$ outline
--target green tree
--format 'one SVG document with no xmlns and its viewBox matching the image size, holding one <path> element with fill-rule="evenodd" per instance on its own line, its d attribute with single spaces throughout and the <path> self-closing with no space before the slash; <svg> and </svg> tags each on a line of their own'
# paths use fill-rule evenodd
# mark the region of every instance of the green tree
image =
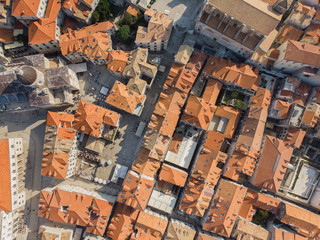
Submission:
<svg viewBox="0 0 320 240">
<path fill-rule="evenodd" d="M 237 91 L 233 91 L 231 95 L 232 98 L 235 99 L 238 97 L 239 93 Z"/>
<path fill-rule="evenodd" d="M 119 39 L 121 43 L 128 44 L 130 37 L 130 27 L 128 25 L 124 25 L 122 26 L 117 30 L 116 34 Z"/>
<path fill-rule="evenodd" d="M 96 10 L 94 13 L 93 11 L 92 18 L 93 23 L 96 23 L 100 21 L 100 15 Z"/>
<path fill-rule="evenodd" d="M 138 19 L 139 18 L 135 17 L 128 13 L 125 13 L 125 14 L 120 23 L 120 26 L 127 25 L 131 27 L 132 26 L 136 24 Z"/>
</svg>

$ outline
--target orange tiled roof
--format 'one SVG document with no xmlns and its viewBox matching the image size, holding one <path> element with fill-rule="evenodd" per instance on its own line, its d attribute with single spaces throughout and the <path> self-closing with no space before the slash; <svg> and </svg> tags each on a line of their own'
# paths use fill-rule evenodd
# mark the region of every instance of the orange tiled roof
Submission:
<svg viewBox="0 0 320 240">
<path fill-rule="evenodd" d="M 40 2 L 40 0 L 16 0 L 14 1 L 13 2 L 12 11 L 12 15 L 15 16 L 36 16 L 37 14 Z"/>
<path fill-rule="evenodd" d="M 30 23 L 29 28 L 29 44 L 34 44 L 32 45 L 43 43 L 47 43 L 53 41 L 57 41 L 56 36 L 56 21 L 58 14 L 59 11 L 61 7 L 61 1 L 59 0 L 49 0 L 47 6 L 46 12 L 44 18 L 40 18 L 39 21 L 35 21 Z"/>
<path fill-rule="evenodd" d="M 290 161 L 293 150 L 293 148 L 287 144 L 282 140 L 270 136 L 266 136 L 265 142 L 255 177 L 253 183 L 255 185 L 276 193 L 279 189 L 288 165 Z"/>
<path fill-rule="evenodd" d="M 276 39 L 279 41 L 283 43 L 289 40 L 293 40 L 298 41 L 302 35 L 303 33 L 303 31 L 289 25 L 287 25 L 285 24 L 280 30 Z"/>
<path fill-rule="evenodd" d="M 280 209 L 280 205 L 281 201 L 280 200 L 265 194 L 259 193 L 249 189 L 248 188 L 246 197 L 245 197 L 239 213 L 240 216 L 248 220 L 248 221 L 252 221 L 254 215 L 256 211 L 256 209 L 261 209 L 272 213 L 276 215 L 279 211 Z"/>
<path fill-rule="evenodd" d="M 271 92 L 265 89 L 259 88 L 256 94 L 252 97 L 250 105 L 249 112 L 245 120 L 246 120 L 237 141 L 236 149 L 233 154 L 229 162 L 228 167 L 224 175 L 225 176 L 236 181 L 237 181 L 241 173 L 252 176 L 255 168 L 256 163 L 256 159 L 259 157 L 262 140 L 268 113 L 268 108 L 270 104 L 271 96 Z"/>
<path fill-rule="evenodd" d="M 224 136 L 227 138 L 232 139 L 234 133 L 237 127 L 239 120 L 240 120 L 241 110 L 229 106 L 225 106 L 221 105 L 222 106 L 218 106 L 216 110 L 214 115 L 219 117 L 228 119 L 228 123 L 226 129 L 224 133 Z"/>
<path fill-rule="evenodd" d="M 140 12 L 138 7 L 131 5 L 130 4 L 126 10 L 126 12 L 132 15 L 133 16 L 137 17 Z"/>
<path fill-rule="evenodd" d="M 301 105 L 304 106 L 312 90 L 312 87 L 308 84 L 300 82 L 300 83 L 296 89 L 293 95 L 293 102 Z"/>
<path fill-rule="evenodd" d="M 128 240 L 133 232 L 135 223 L 137 218 L 140 211 L 138 210 L 122 204 L 118 202 L 117 208 L 116 208 L 114 213 L 107 230 L 107 235 L 114 240 Z"/>
<path fill-rule="evenodd" d="M 168 221 L 165 219 L 149 214 L 145 212 L 140 212 L 138 217 L 134 228 L 138 230 L 137 234 L 133 234 L 130 239 L 135 240 L 145 239 L 154 240 L 161 240 L 166 230 L 167 224 L 168 226 Z"/>
<path fill-rule="evenodd" d="M 75 192 L 71 192 L 65 191 L 57 188 L 52 192 L 42 190 L 40 194 L 39 209 L 38 216 L 46 218 L 52 221 L 67 224 L 73 224 L 80 225 L 86 227 L 86 231 L 92 233 L 96 235 L 103 235 L 106 228 L 107 223 L 113 204 L 107 201 L 103 200 L 97 199 L 91 196 Z"/>
<path fill-rule="evenodd" d="M 190 96 L 189 98 L 183 114 L 181 120 L 189 123 L 201 128 L 205 130 L 207 129 L 211 121 L 214 114 L 215 109 L 215 105 L 208 103 L 210 102 L 203 101 L 203 99 L 194 96 Z"/>
<path fill-rule="evenodd" d="M 53 126 L 57 127 L 61 126 L 62 127 L 71 128 L 72 122 L 74 118 L 74 115 L 65 113 L 54 112 L 48 111 L 47 115 L 47 119 L 46 124 L 48 126 Z"/>
<path fill-rule="evenodd" d="M 319 51 L 320 47 L 306 43 L 289 40 L 288 43 L 285 53 L 284 59 L 291 61 L 307 64 L 311 66 L 313 66 L 320 67 L 320 55 Z"/>
<path fill-rule="evenodd" d="M 220 239 L 215 237 L 204 234 L 199 234 L 198 239 L 199 240 L 220 240 Z"/>
<path fill-rule="evenodd" d="M 202 97 L 203 100 L 210 103 L 210 104 L 215 105 L 217 99 L 222 88 L 223 84 L 218 81 L 211 78 L 207 80 L 207 83 L 204 91 Z"/>
<path fill-rule="evenodd" d="M 247 190 L 246 188 L 231 182 L 222 179 L 217 193 L 215 197 L 214 202 L 211 208 L 206 222 L 204 225 L 203 229 L 226 237 L 230 237 L 236 218 L 242 204 L 244 198 L 246 194 Z"/>
<path fill-rule="evenodd" d="M 165 181 L 177 186 L 184 187 L 185 183 L 187 179 L 188 175 L 187 173 L 179 169 L 166 164 L 163 164 L 160 172 L 159 177 L 161 180 Z"/>
<path fill-rule="evenodd" d="M 289 128 L 287 134 L 287 135 L 284 141 L 292 146 L 297 147 L 295 148 L 300 148 L 301 145 L 303 140 L 306 133 L 307 132 L 303 130 L 298 128 Z"/>
<path fill-rule="evenodd" d="M 310 102 L 306 107 L 306 109 L 302 119 L 302 123 L 308 126 L 313 127 L 317 124 L 318 120 L 320 117 L 320 105 L 316 104 L 318 103 Z"/>
<path fill-rule="evenodd" d="M 81 100 L 78 107 L 72 126 L 75 129 L 84 133 L 98 138 L 100 134 L 103 129 L 103 125 L 106 124 L 112 126 L 116 126 L 120 118 L 120 114 L 112 111 L 87 102 Z"/>
<path fill-rule="evenodd" d="M 218 162 L 225 162 L 227 158 L 227 154 L 220 152 L 224 139 L 223 134 L 211 130 L 208 134 L 202 150 L 196 161 L 196 162 L 190 181 L 187 185 L 185 195 L 179 207 L 179 209 L 184 211 L 188 214 L 193 214 L 199 216 L 203 216 L 205 212 L 208 207 L 214 192 L 214 188 L 218 181 L 221 173 L 221 169 L 217 167 Z"/>
<path fill-rule="evenodd" d="M 3 211 L 7 212 L 7 213 L 12 211 L 11 198 L 11 187 L 10 166 L 9 145 L 9 140 L 7 139 L 0 139 L 0 170 L 1 176 L 0 181 L 1 179 L 0 198 L 0 210 Z"/>
<path fill-rule="evenodd" d="M 234 63 L 230 60 L 227 60 L 222 58 L 218 58 L 211 56 L 208 60 L 203 72 L 221 81 L 230 83 L 243 88 L 256 91 L 258 88 L 261 78 L 259 74 L 258 75 L 259 69 L 257 68 L 253 68 L 252 66 L 244 64 L 238 64 Z"/>
<path fill-rule="evenodd" d="M 167 78 L 165 84 L 172 87 L 176 88 L 183 92 L 188 93 L 190 93 L 189 92 L 199 73 L 201 68 L 202 68 L 203 64 L 207 57 L 208 56 L 199 51 L 194 51 L 187 65 L 185 66 L 181 64 L 175 63 L 172 66 L 170 70 Z"/>
<path fill-rule="evenodd" d="M 123 73 L 123 72 L 128 60 L 128 53 L 121 50 L 113 50 L 113 49 L 109 51 L 108 60 L 107 69 L 112 71 L 117 72 Z"/>
<path fill-rule="evenodd" d="M 303 37 L 303 41 L 311 44 L 315 44 L 315 45 L 319 43 L 320 39 L 320 25 L 318 24 L 310 24 L 310 25 L 307 30 L 305 36 Z M 292 39 L 295 40 L 299 40 L 297 39 Z"/>
<path fill-rule="evenodd" d="M 54 177 L 60 179 L 66 179 L 68 169 L 69 165 L 68 163 L 69 153 L 73 144 L 76 134 L 75 130 L 71 128 L 72 121 L 74 116 L 70 114 L 61 113 L 55 112 L 48 112 L 47 117 L 45 140 L 45 143 L 49 143 L 49 147 L 44 146 L 43 159 L 41 175 Z M 52 136 L 53 132 L 55 134 Z"/>
<path fill-rule="evenodd" d="M 122 189 L 118 197 L 118 202 L 125 204 L 132 207 L 140 210 L 144 210 L 145 209 L 153 188 L 154 183 L 154 179 L 147 177 L 142 176 L 132 171 L 129 171 L 123 184 Z"/>
<path fill-rule="evenodd" d="M 116 81 L 111 90 L 106 102 L 107 103 L 118 108 L 130 113 L 133 114 L 138 105 L 143 105 L 144 101 L 145 101 L 146 95 L 142 94 L 140 94 L 129 89 L 127 89 L 126 85 L 125 85 L 118 81 Z"/>
<path fill-rule="evenodd" d="M 154 178 L 158 170 L 159 168 L 160 170 L 160 161 L 157 160 L 149 157 L 150 152 L 151 151 L 143 147 L 142 146 L 135 161 L 132 167 L 132 170 L 140 174 L 142 174 Z"/>
<path fill-rule="evenodd" d="M 273 234 L 274 239 L 281 240 L 306 240 L 308 239 L 304 237 L 293 232 L 289 232 L 282 229 L 278 228 L 274 226 L 274 236 Z"/>
<path fill-rule="evenodd" d="M 276 100 L 275 107 L 276 110 L 278 110 L 278 118 L 281 119 L 287 119 L 289 114 L 291 103 L 280 100 Z"/>
<path fill-rule="evenodd" d="M 88 26 L 79 30 L 71 31 L 60 36 L 60 40 L 59 43 L 61 50 L 62 55 L 66 55 L 71 54 L 78 53 L 90 59 L 91 60 L 108 59 L 109 53 L 112 49 L 112 43 L 110 37 L 110 35 L 106 32 L 110 29 L 114 27 L 114 25 L 108 21 Z"/>
<path fill-rule="evenodd" d="M 315 239 L 320 238 L 320 224 L 319 226 L 320 219 L 320 215 L 317 214 L 307 210 L 288 203 L 281 203 L 281 207 L 280 211 L 279 218 L 282 222 L 291 226 L 300 234 L 309 238 L 311 238 Z"/>
</svg>

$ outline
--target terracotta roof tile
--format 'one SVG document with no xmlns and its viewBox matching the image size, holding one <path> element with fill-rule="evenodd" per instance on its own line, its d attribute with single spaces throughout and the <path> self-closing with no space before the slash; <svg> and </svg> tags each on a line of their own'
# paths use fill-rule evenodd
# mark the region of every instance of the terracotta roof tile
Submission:
<svg viewBox="0 0 320 240">
<path fill-rule="evenodd" d="M 13 1 L 12 11 L 12 15 L 15 16 L 36 16 L 37 14 L 40 2 L 40 0 L 15 0 L 17 1 Z"/>
<path fill-rule="evenodd" d="M 279 189 L 288 165 L 290 161 L 293 150 L 293 148 L 281 140 L 270 136 L 266 136 L 265 142 L 257 170 L 254 179 L 253 184 L 260 187 L 276 193 Z"/>
<path fill-rule="evenodd" d="M 154 178 L 158 170 L 159 168 L 160 170 L 160 161 L 157 160 L 149 157 L 151 151 L 143 147 L 142 146 L 135 161 L 132 167 L 132 170 L 140 174 L 142 174 Z"/>
<path fill-rule="evenodd" d="M 302 123 L 310 127 L 315 127 L 316 123 L 317 125 L 318 120 L 320 117 L 320 105 L 316 104 L 318 103 L 310 102 L 306 107 L 306 109 L 302 119 Z"/>
<path fill-rule="evenodd" d="M 0 42 L 7 44 L 8 43 L 12 43 L 14 41 L 13 37 L 14 33 L 13 35 L 13 30 L 11 29 L 0 29 Z"/>
<path fill-rule="evenodd" d="M 126 12 L 132 15 L 133 16 L 137 17 L 140 12 L 139 8 L 135 6 L 131 5 L 129 5 L 126 10 Z"/>
<path fill-rule="evenodd" d="M 220 240 L 220 239 L 215 237 L 204 234 L 199 234 L 198 239 L 199 240 Z"/>
<path fill-rule="evenodd" d="M 145 212 L 140 212 L 134 228 L 138 230 L 136 236 L 134 233 L 131 237 L 132 240 L 148 239 L 151 240 L 161 240 L 166 230 L 168 223 L 167 219 L 158 217 L 147 213 Z"/>
<path fill-rule="evenodd" d="M 125 204 L 132 207 L 140 210 L 144 210 L 145 209 L 152 191 L 154 183 L 154 179 L 146 176 L 140 175 L 132 171 L 129 171 L 123 184 L 121 192 L 119 194 L 118 198 L 118 202 Z"/>
<path fill-rule="evenodd" d="M 303 33 L 303 31 L 289 25 L 287 25 L 285 24 L 280 30 L 279 32 L 276 40 L 281 41 L 279 42 L 283 43 L 289 40 L 293 40 L 298 41 L 302 35 Z"/>
<path fill-rule="evenodd" d="M 81 100 L 78 107 L 74 120 L 72 124 L 72 127 L 77 130 L 95 137 L 99 137 L 103 129 L 104 124 L 112 126 L 117 126 L 120 117 L 119 113 L 115 112 Z"/>
<path fill-rule="evenodd" d="M 106 102 L 107 103 L 132 114 L 134 114 L 137 107 L 142 106 L 143 106 L 144 102 L 146 98 L 146 95 L 138 93 L 128 89 L 126 86 L 118 81 L 116 81 L 111 90 Z"/>
<path fill-rule="evenodd" d="M 218 191 L 214 199 L 214 203 L 211 208 L 206 222 L 204 225 L 203 229 L 226 237 L 230 237 L 235 221 L 247 191 L 246 188 L 231 182 L 222 179 L 220 183 Z"/>
<path fill-rule="evenodd" d="M 0 210 L 3 211 L 7 212 L 7 213 L 12 211 L 12 207 L 11 202 L 12 201 L 11 196 L 11 181 L 10 166 L 9 145 L 9 139 L 0 139 L 0 169 L 1 176 L 0 181 L 1 179 L 0 198 Z"/>
<path fill-rule="evenodd" d="M 138 210 L 122 204 L 118 202 L 117 208 L 116 208 L 107 230 L 107 235 L 114 240 L 124 240 L 129 239 L 134 230 L 134 226 L 136 222 L 136 220 L 140 211 Z"/>
<path fill-rule="evenodd" d="M 272 213 L 276 215 L 279 211 L 280 209 L 280 205 L 281 201 L 271 196 L 256 192 L 252 190 L 248 189 L 246 197 L 245 197 L 239 213 L 240 216 L 248 220 L 248 221 L 252 221 L 254 215 L 257 209 L 261 209 Z"/>
<path fill-rule="evenodd" d="M 123 72 L 128 60 L 128 53 L 121 50 L 113 50 L 113 49 L 109 51 L 108 60 L 107 69 L 112 71 L 117 72 L 123 73 Z"/>
<path fill-rule="evenodd" d="M 98 235 L 103 235 L 106 228 L 107 223 L 113 204 L 107 201 L 103 200 L 97 199 L 91 196 L 75 192 L 71 192 L 65 191 L 57 188 L 52 191 L 42 190 L 40 194 L 39 209 L 38 215 L 48 219 L 51 221 L 67 224 L 73 224 L 80 225 L 86 227 L 86 231 Z"/>
<path fill-rule="evenodd" d="M 220 152 L 220 150 L 224 141 L 224 137 L 223 134 L 214 131 L 210 131 L 206 136 L 206 140 L 204 144 L 201 152 L 197 159 L 190 181 L 186 186 L 186 190 L 185 195 L 179 207 L 180 210 L 184 211 L 188 214 L 193 214 L 202 217 L 209 206 L 210 201 L 214 193 L 214 189 L 219 179 L 221 173 L 221 169 L 217 167 L 218 162 L 225 162 L 227 158 L 227 154 Z"/>
<path fill-rule="evenodd" d="M 166 164 L 163 164 L 159 175 L 159 179 L 170 183 L 177 186 L 184 187 L 185 183 L 187 179 L 188 175 L 187 173 L 179 169 Z"/>
<path fill-rule="evenodd" d="M 300 234 L 305 236 L 309 238 L 313 238 L 315 239 L 320 238 L 320 224 L 319 226 L 320 219 L 320 215 L 317 214 L 307 210 L 288 203 L 281 203 L 281 207 L 280 211 L 279 218 L 282 222 L 291 226 Z"/>
<path fill-rule="evenodd" d="M 259 73 L 258 75 L 259 69 L 255 68 L 249 65 L 233 63 L 231 60 L 227 60 L 222 58 L 218 58 L 211 56 L 208 60 L 203 72 L 221 81 L 236 85 L 236 86 L 247 89 L 256 91 L 261 80 Z"/>
<path fill-rule="evenodd" d="M 227 119 L 228 121 L 226 128 L 224 132 L 224 136 L 227 138 L 232 139 L 234 133 L 237 127 L 239 120 L 240 120 L 241 110 L 229 106 L 225 106 L 221 105 L 222 106 L 218 106 L 216 110 L 214 115 L 219 117 Z"/>
<path fill-rule="evenodd" d="M 307 132 L 303 130 L 298 128 L 289 128 L 287 134 L 287 135 L 284 141 L 292 146 L 297 147 L 295 148 L 300 148 L 301 145 L 303 140 L 306 133 Z"/>
</svg>

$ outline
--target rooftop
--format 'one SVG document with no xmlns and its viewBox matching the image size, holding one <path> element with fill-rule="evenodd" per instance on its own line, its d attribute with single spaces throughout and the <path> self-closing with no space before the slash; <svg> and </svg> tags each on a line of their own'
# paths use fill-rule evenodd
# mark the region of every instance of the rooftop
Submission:
<svg viewBox="0 0 320 240">
<path fill-rule="evenodd" d="M 67 224 L 74 224 L 86 227 L 86 231 L 93 234 L 98 235 L 103 235 L 106 228 L 107 222 L 112 209 L 113 203 L 109 202 L 105 200 L 98 199 L 92 196 L 87 195 L 76 192 L 70 192 L 57 188 L 52 191 L 47 189 L 41 191 L 40 195 L 39 208 L 39 216 L 49 219 L 51 221 Z"/>
<path fill-rule="evenodd" d="M 11 195 L 11 184 L 10 163 L 10 158 L 9 139 L 0 139 L 0 159 L 0 167 L 1 179 L 0 177 L 1 182 L 0 195 L 1 193 L 0 204 L 0 210 L 8 213 L 12 211 L 12 207 L 11 200 L 12 202 Z"/>
<path fill-rule="evenodd" d="M 170 183 L 177 186 L 184 187 L 185 183 L 187 179 L 188 175 L 187 173 L 177 168 L 171 166 L 167 164 L 163 164 L 159 175 L 159 179 Z"/>
<path fill-rule="evenodd" d="M 203 229 L 226 237 L 230 237 L 237 215 L 238 214 L 244 198 L 246 194 L 247 189 L 243 187 L 232 182 L 222 179 L 219 186 L 217 193 L 214 199 L 214 202 L 211 208 L 206 222 L 204 225 Z"/>
<path fill-rule="evenodd" d="M 166 15 L 158 12 L 152 9 L 146 9 L 145 13 L 150 19 L 148 25 L 148 27 L 145 27 L 139 26 L 137 31 L 136 38 L 135 42 L 157 42 L 168 41 L 171 31 L 173 25 L 173 21 L 170 19 L 168 19 Z"/>
<path fill-rule="evenodd" d="M 244 64 L 239 64 L 235 63 L 228 59 L 218 58 L 211 56 L 208 60 L 203 72 L 211 76 L 220 81 L 231 84 L 243 88 L 256 91 L 258 87 L 262 77 L 258 74 L 260 69 Z"/>
<path fill-rule="evenodd" d="M 140 175 L 130 170 L 127 175 L 122 187 L 122 189 L 118 197 L 118 202 L 125 204 L 132 207 L 140 210 L 144 210 L 145 209 L 152 191 L 155 182 L 153 178 L 142 175 Z"/>
<path fill-rule="evenodd" d="M 107 103 L 115 107 L 130 113 L 133 114 L 139 114 L 146 98 L 146 95 L 138 93 L 129 89 L 125 85 L 118 81 L 116 81 L 113 86 L 106 100 L 106 104 Z"/>
<path fill-rule="evenodd" d="M 287 166 L 290 161 L 293 150 L 293 148 L 282 140 L 270 136 L 266 136 L 264 146 L 254 179 L 253 184 L 260 187 L 276 193 L 278 191 L 285 174 Z"/>
</svg>

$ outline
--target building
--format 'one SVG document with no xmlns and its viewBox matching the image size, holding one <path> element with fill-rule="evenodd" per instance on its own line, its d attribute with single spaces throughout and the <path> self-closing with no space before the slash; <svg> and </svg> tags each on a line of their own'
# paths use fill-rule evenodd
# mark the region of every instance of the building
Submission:
<svg viewBox="0 0 320 240">
<path fill-rule="evenodd" d="M 130 170 L 127 175 L 123 185 L 117 201 L 119 202 L 140 210 L 144 211 L 145 209 L 151 194 L 155 181 L 153 178 L 144 175 L 140 175 L 135 172 L 131 170 Z"/>
<path fill-rule="evenodd" d="M 269 240 L 271 234 L 265 229 L 240 217 L 237 218 L 235 225 L 234 230 L 232 233 L 232 238 L 237 239 L 243 239 L 262 240 Z"/>
<path fill-rule="evenodd" d="M 251 93 L 257 91 L 259 84 L 261 80 L 261 76 L 259 74 L 259 69 L 242 63 L 240 64 L 235 63 L 230 60 L 225 59 L 221 58 L 218 58 L 211 56 L 208 60 L 206 65 L 203 71 L 204 72 L 204 76 L 208 76 L 220 81 L 225 85 L 230 86 L 236 87 L 242 89 L 247 90 Z"/>
<path fill-rule="evenodd" d="M 174 88 L 180 91 L 185 93 L 189 93 L 205 61 L 207 57 L 207 55 L 199 51 L 194 51 L 187 65 L 182 65 L 178 63 L 174 63 L 171 68 L 165 83 L 165 86 Z"/>
<path fill-rule="evenodd" d="M 276 70 L 288 73 L 292 73 L 294 76 L 299 77 L 299 79 L 313 86 L 318 86 L 320 83 L 318 69 L 320 67 L 318 59 L 320 58 L 319 50 L 320 46 L 316 46 L 306 43 L 294 41 L 289 40 L 283 44 L 278 48 L 279 52 L 279 55 L 272 67 Z"/>
<path fill-rule="evenodd" d="M 320 216 L 317 214 L 288 203 L 281 203 L 280 210 L 278 217 L 280 221 L 288 225 L 292 228 L 299 234 L 300 234 L 309 238 L 313 238 L 315 239 L 320 237 L 320 228 L 319 226 Z"/>
<path fill-rule="evenodd" d="M 320 117 L 320 105 L 314 102 L 309 102 L 307 106 L 302 119 L 302 123 L 304 126 L 313 128 L 317 124 L 318 120 Z"/>
<path fill-rule="evenodd" d="M 8 139 L 1 139 L 0 144 L 1 154 L 0 152 L 1 160 L 0 168 L 1 176 L 1 183 L 0 194 L 1 198 L 0 205 L 0 238 L 4 240 L 7 239 L 15 239 L 20 226 L 19 220 L 22 216 L 25 204 L 24 177 L 24 164 L 21 158 L 23 151 L 22 138 L 10 138 Z"/>
<path fill-rule="evenodd" d="M 129 239 L 130 237 L 133 233 L 135 224 L 140 211 L 134 208 L 125 205 L 119 202 L 113 214 L 113 216 L 111 220 L 107 230 L 107 234 L 111 239 L 116 240 Z"/>
<path fill-rule="evenodd" d="M 232 139 L 233 136 L 236 130 L 239 120 L 240 120 L 241 110 L 235 108 L 230 106 L 221 105 L 217 107 L 210 125 L 212 125 L 207 129 L 216 131 L 221 133 L 224 134 L 225 138 Z"/>
<path fill-rule="evenodd" d="M 307 240 L 307 238 L 300 235 L 291 230 L 292 229 L 287 228 L 283 229 L 285 228 L 278 227 L 274 225 L 273 225 L 268 228 L 272 236 L 271 239 L 274 240 L 284 240 L 288 239 L 297 240 Z"/>
<path fill-rule="evenodd" d="M 284 141 L 274 137 L 266 136 L 263 148 L 259 162 L 254 175 L 252 183 L 257 186 L 275 193 L 278 192 L 280 186 L 283 179 L 292 155 L 293 149 L 290 145 L 285 143 Z"/>
<path fill-rule="evenodd" d="M 315 8 L 304 4 L 302 2 L 298 1 L 294 6 L 289 15 L 286 19 L 285 22 L 286 24 L 294 26 L 294 27 L 302 30 L 308 26 L 309 26 L 316 12 Z"/>
<path fill-rule="evenodd" d="M 24 57 L 16 59 L 13 63 L 9 64 L 7 70 L 0 75 L 1 81 L 3 82 L 1 91 L 2 95 L 2 103 L 5 107 L 6 111 L 25 110 L 40 108 L 45 108 L 45 109 L 57 107 L 70 106 L 74 104 L 74 92 L 79 90 L 79 82 L 76 73 L 57 59 L 48 59 L 42 54 L 38 54 L 36 55 L 24 56 Z M 8 85 L 17 87 L 8 88 Z M 9 95 L 14 97 L 10 98 Z"/>
<path fill-rule="evenodd" d="M 220 151 L 224 142 L 224 138 L 223 134 L 214 131 L 210 131 L 206 137 L 206 140 L 199 155 L 197 159 L 189 182 L 187 183 L 182 201 L 178 209 L 190 215 L 193 214 L 200 217 L 204 216 L 205 212 L 208 208 L 212 197 L 214 193 L 214 189 L 220 177 L 222 170 L 217 165 L 225 162 L 227 158 L 227 154 Z"/>
<path fill-rule="evenodd" d="M 248 115 L 245 117 L 245 121 L 237 141 L 236 148 L 232 155 L 229 162 L 228 167 L 224 175 L 225 176 L 236 181 L 237 181 L 242 173 L 251 177 L 254 172 L 256 162 L 260 154 L 261 145 L 263 139 L 265 126 L 267 121 L 268 112 L 268 108 L 270 104 L 271 98 L 271 93 L 268 89 L 259 88 L 255 96 L 253 96 L 250 105 Z"/>
<path fill-rule="evenodd" d="M 46 53 L 55 52 L 59 51 L 59 41 L 61 33 L 59 28 L 62 26 L 64 17 L 60 10 L 61 6 L 61 2 L 58 0 L 49 0 L 47 4 L 47 8 L 44 17 L 39 18 L 39 20 L 30 22 L 28 30 L 29 45 L 35 50 L 40 53 Z"/>
<path fill-rule="evenodd" d="M 39 19 L 44 17 L 47 7 L 48 2 L 45 0 L 37 0 L 30 2 L 27 0 L 19 0 L 17 1 L 13 1 L 12 7 L 12 11 L 11 15 L 13 16 L 22 23 L 26 26 L 29 26 L 29 21 L 39 20 Z"/>
<path fill-rule="evenodd" d="M 174 62 L 179 64 L 186 65 L 189 61 L 190 57 L 191 57 L 193 52 L 193 48 L 191 46 L 184 44 L 185 45 L 181 45 L 179 49 L 177 54 L 176 54 Z"/>
<path fill-rule="evenodd" d="M 165 240 L 178 240 L 182 239 L 189 240 L 193 240 L 196 234 L 196 232 L 194 228 L 192 226 L 180 221 L 173 219 L 171 219 L 171 220 L 169 223 L 167 232 L 165 238 Z"/>
<path fill-rule="evenodd" d="M 99 2 L 98 0 L 88 0 L 90 1 L 84 0 L 65 0 L 62 6 L 63 11 L 69 16 L 74 18 L 81 22 L 86 23 L 90 23 L 92 13 L 93 13 Z"/>
<path fill-rule="evenodd" d="M 140 116 L 143 110 L 144 103 L 146 99 L 146 95 L 135 92 L 127 88 L 127 86 L 123 84 L 118 81 L 116 81 L 113 86 L 105 102 L 117 108 L 129 113 Z"/>
<path fill-rule="evenodd" d="M 120 114 L 116 112 L 101 107 L 81 100 L 79 103 L 77 111 L 72 122 L 72 128 L 78 131 L 89 135 L 97 138 L 100 137 L 104 138 L 106 130 L 118 127 L 120 119 Z"/>
<path fill-rule="evenodd" d="M 127 63 L 123 71 L 123 75 L 130 79 L 129 80 L 127 87 L 140 94 L 144 94 L 146 90 L 151 87 L 157 72 L 157 67 L 148 63 L 147 61 L 148 57 L 148 49 L 139 48 L 130 52 Z"/>
<path fill-rule="evenodd" d="M 152 9 L 147 9 L 144 14 L 146 22 L 148 20 L 148 26 L 146 27 L 139 26 L 137 32 L 136 36 L 135 43 L 138 47 L 148 48 L 148 50 L 158 52 L 166 49 L 170 36 L 173 25 L 173 21 L 167 18 L 167 16 Z"/>
<path fill-rule="evenodd" d="M 207 231 L 221 235 L 225 237 L 230 237 L 233 228 L 238 214 L 244 198 L 246 194 L 247 190 L 246 188 L 237 184 L 222 179 L 218 188 L 218 191 L 214 198 L 212 207 L 211 208 L 207 219 L 204 225 L 203 229 Z"/>
<path fill-rule="evenodd" d="M 68 60 L 73 63 L 85 61 L 90 61 L 95 64 L 99 65 L 108 63 L 109 53 L 112 49 L 112 43 L 110 35 L 115 32 L 115 26 L 111 22 L 107 21 L 85 27 L 79 30 L 72 30 L 60 36 L 59 47 L 60 45 L 62 55 Z"/>
<path fill-rule="evenodd" d="M 146 239 L 155 240 L 161 240 L 166 230 L 168 223 L 167 217 L 158 214 L 148 210 L 142 212 L 142 210 L 139 214 L 134 227 L 134 234 L 131 235 L 131 239 L 134 240 Z"/>
<path fill-rule="evenodd" d="M 240 210 L 239 215 L 240 216 L 248 221 L 252 221 L 253 218 L 258 209 L 262 210 L 267 211 L 275 215 L 279 213 L 281 201 L 278 199 L 269 195 L 268 195 L 248 189 L 247 193 L 244 199 Z"/>
<path fill-rule="evenodd" d="M 319 37 L 320 35 L 320 29 L 319 24 L 310 24 L 310 25 L 307 29 L 307 30 L 302 39 L 301 42 L 309 43 L 310 44 L 317 45 L 320 41 Z M 294 38 L 293 40 L 295 40 Z"/>
<path fill-rule="evenodd" d="M 285 3 L 285 7 L 282 11 L 282 6 L 278 4 L 278 0 L 274 5 L 274 1 L 267 1 L 239 0 L 235 1 L 231 0 L 227 1 L 223 0 L 211 0 L 204 4 L 196 21 L 195 30 L 210 39 L 212 44 L 216 41 L 229 49 L 245 58 L 249 58 L 259 46 L 272 32 L 280 22 L 283 13 L 289 6 Z M 281 14 L 276 10 L 281 11 Z M 230 6 L 234 6 L 231 9 Z"/>
<path fill-rule="evenodd" d="M 52 112 L 48 112 L 47 117 L 45 136 L 44 145 L 42 169 L 41 174 L 45 176 L 48 176 L 60 179 L 65 179 L 70 177 L 74 175 L 76 170 L 77 156 L 77 147 L 79 135 L 77 131 L 72 128 L 72 123 L 74 116 L 70 114 Z"/>
<path fill-rule="evenodd" d="M 78 225 L 85 227 L 87 232 L 96 235 L 103 235 L 105 231 L 110 214 L 113 206 L 114 198 L 110 196 L 90 192 L 84 189 L 71 186 L 65 185 L 54 189 L 46 188 L 40 192 L 39 209 L 38 215 L 51 221 L 65 224 Z"/>
<path fill-rule="evenodd" d="M 121 75 L 123 73 L 128 61 L 129 55 L 128 53 L 121 50 L 115 50 L 113 49 L 109 51 L 107 68 L 110 72 L 117 75 Z"/>
<path fill-rule="evenodd" d="M 289 25 L 284 24 L 280 29 L 276 38 L 273 44 L 274 47 L 278 47 L 284 43 L 290 40 L 298 41 L 303 34 L 304 32 L 301 30 Z"/>
<path fill-rule="evenodd" d="M 41 240 L 51 239 L 58 240 L 72 240 L 73 232 L 73 230 L 72 229 L 64 228 L 52 227 L 44 225 L 41 225 L 39 228 L 39 232 L 38 234 Z"/>
</svg>

